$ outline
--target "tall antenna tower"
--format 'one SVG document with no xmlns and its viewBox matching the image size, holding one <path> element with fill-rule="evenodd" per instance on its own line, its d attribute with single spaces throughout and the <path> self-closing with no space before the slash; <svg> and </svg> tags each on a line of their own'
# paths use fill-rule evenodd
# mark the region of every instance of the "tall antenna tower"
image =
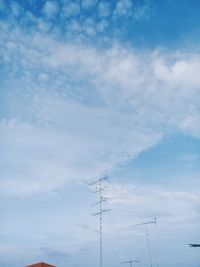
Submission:
<svg viewBox="0 0 200 267">
<path fill-rule="evenodd" d="M 132 227 L 144 226 L 146 238 L 147 244 L 148 252 L 150 267 L 152 267 L 152 262 L 151 249 L 149 237 L 148 226 L 150 224 L 155 224 L 156 226 L 157 220 L 156 216 L 153 221 L 150 221 L 134 225 Z"/>
<path fill-rule="evenodd" d="M 99 205 L 99 210 L 91 215 L 94 216 L 99 216 L 99 241 L 100 259 L 100 267 L 103 267 L 103 214 L 106 212 L 110 211 L 110 209 L 105 209 L 103 206 L 103 204 L 107 202 L 107 197 L 106 199 L 103 195 L 103 193 L 108 186 L 107 185 L 103 185 L 104 180 L 108 180 L 108 178 L 109 177 L 105 176 L 101 178 L 89 184 L 89 185 L 94 186 L 92 185 L 96 186 L 96 190 L 94 193 L 98 194 L 99 199 L 100 200 L 92 205 L 93 206 Z"/>
<path fill-rule="evenodd" d="M 139 260 L 131 260 L 127 261 L 121 263 L 123 264 L 129 264 L 131 266 L 129 267 L 133 267 L 133 263 L 139 263 Z"/>
</svg>

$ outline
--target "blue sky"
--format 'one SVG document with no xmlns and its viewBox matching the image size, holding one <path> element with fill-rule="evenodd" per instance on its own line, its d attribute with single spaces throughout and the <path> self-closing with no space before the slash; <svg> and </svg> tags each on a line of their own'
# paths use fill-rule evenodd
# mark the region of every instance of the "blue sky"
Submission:
<svg viewBox="0 0 200 267">
<path fill-rule="evenodd" d="M 107 206 L 112 210 L 104 217 L 104 262 L 107 267 L 121 266 L 120 262 L 139 257 L 142 266 L 149 266 L 147 250 L 143 228 L 131 228 L 132 225 L 158 217 L 158 226 L 149 226 L 153 266 L 171 267 L 180 266 L 199 266 L 199 251 L 188 247 L 189 242 L 200 243 L 200 176 L 200 66 L 199 43 L 200 2 L 192 0 L 109 0 L 42 0 L 10 1 L 0 0 L 0 202 L 1 213 L 0 230 L 0 267 L 18 267 L 41 261 L 46 261 L 60 267 L 98 266 L 98 220 L 90 215 L 95 209 L 90 205 L 97 200 L 92 189 L 87 185 L 90 181 L 106 174 L 110 177 L 105 195 L 109 200 Z"/>
</svg>

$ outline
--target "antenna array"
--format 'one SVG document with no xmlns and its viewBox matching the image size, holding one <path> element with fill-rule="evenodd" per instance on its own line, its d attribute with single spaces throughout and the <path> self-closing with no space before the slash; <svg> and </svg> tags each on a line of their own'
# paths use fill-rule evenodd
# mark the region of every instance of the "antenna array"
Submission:
<svg viewBox="0 0 200 267">
<path fill-rule="evenodd" d="M 147 225 L 151 224 L 155 224 L 156 226 L 157 220 L 156 216 L 153 221 L 150 221 L 134 225 L 132 227 L 144 226 L 145 230 L 146 239 L 147 241 L 148 253 L 149 257 L 150 267 L 152 267 L 152 261 L 151 250 L 149 236 L 148 229 Z"/>
<path fill-rule="evenodd" d="M 93 213 L 92 216 L 99 216 L 99 240 L 100 258 L 100 267 L 104 266 L 103 265 L 103 214 L 106 212 L 110 211 L 110 209 L 106 209 L 102 206 L 107 202 L 107 197 L 106 199 L 103 195 L 103 193 L 108 186 L 103 185 L 103 181 L 104 182 L 109 179 L 107 178 L 109 177 L 105 176 L 101 178 L 89 184 L 89 185 L 94 186 L 96 187 L 95 194 L 98 194 L 99 200 L 99 201 L 91 205 L 93 207 L 97 205 L 99 206 L 99 210 L 98 211 Z"/>
</svg>

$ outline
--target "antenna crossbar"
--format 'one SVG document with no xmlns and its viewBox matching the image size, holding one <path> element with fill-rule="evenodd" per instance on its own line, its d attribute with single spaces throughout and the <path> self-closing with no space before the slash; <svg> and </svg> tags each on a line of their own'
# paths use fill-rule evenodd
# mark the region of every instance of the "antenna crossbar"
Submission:
<svg viewBox="0 0 200 267">
<path fill-rule="evenodd" d="M 133 263 L 139 263 L 139 260 L 128 260 L 130 261 L 120 262 L 123 264 L 130 264 L 130 267 L 134 266 L 133 265 Z"/>
<path fill-rule="evenodd" d="M 92 216 L 94 216 L 102 214 L 106 212 L 110 211 L 110 209 L 106 209 L 102 210 L 98 212 L 92 214 Z"/>
<path fill-rule="evenodd" d="M 101 178 L 90 183 L 88 184 L 90 185 L 94 185 L 101 182 L 105 180 L 108 180 L 108 177 L 106 175 L 102 177 Z"/>
<path fill-rule="evenodd" d="M 101 203 L 100 202 L 100 201 L 97 202 L 91 205 L 91 207 L 95 206 Z M 102 198 L 101 202 L 106 202 L 107 200 L 107 198 Z"/>
</svg>

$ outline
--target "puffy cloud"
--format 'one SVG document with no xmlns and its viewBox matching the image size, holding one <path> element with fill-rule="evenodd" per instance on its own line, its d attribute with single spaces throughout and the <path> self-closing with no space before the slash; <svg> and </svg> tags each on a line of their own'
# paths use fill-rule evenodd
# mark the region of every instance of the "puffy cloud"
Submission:
<svg viewBox="0 0 200 267">
<path fill-rule="evenodd" d="M 107 17 L 111 15 L 112 8 L 111 5 L 107 2 L 100 2 L 98 6 L 98 12 L 100 17 Z"/>
<path fill-rule="evenodd" d="M 200 122 L 200 118 L 199 111 L 195 112 L 191 112 L 191 114 L 187 116 L 181 121 L 180 126 L 184 131 L 192 133 L 193 136 L 199 138 L 200 134 L 200 127 L 199 129 Z"/>
<path fill-rule="evenodd" d="M 162 81 L 169 83 L 173 85 L 178 85 L 182 84 L 183 86 L 185 83 L 185 87 L 188 87 L 188 81 L 191 87 L 197 87 L 200 83 L 200 79 L 198 74 L 200 70 L 200 66 L 199 64 L 200 60 L 200 56 L 197 54 L 194 55 L 182 55 L 177 55 L 177 59 L 175 63 L 169 65 L 166 59 L 167 58 L 161 58 L 155 62 L 155 73 L 158 78 Z"/>
<path fill-rule="evenodd" d="M 94 20 L 90 18 L 86 19 L 82 24 L 82 30 L 86 36 L 95 36 L 97 32 L 96 30 L 96 26 Z"/>
<path fill-rule="evenodd" d="M 138 7 L 134 7 L 134 16 L 135 20 L 139 21 L 145 19 L 149 18 L 149 17 L 152 13 L 152 9 L 149 5 L 149 2 L 145 3 L 142 6 Z"/>
<path fill-rule="evenodd" d="M 133 7 L 133 4 L 131 0 L 118 0 L 116 4 L 116 9 L 115 7 L 114 14 L 117 16 L 125 16 L 129 14 Z"/>
<path fill-rule="evenodd" d="M 57 16 L 59 12 L 60 8 L 59 3 L 56 1 L 46 1 L 43 7 L 43 11 L 44 13 L 47 17 L 48 18 L 53 18 Z"/>
<path fill-rule="evenodd" d="M 96 6 L 98 2 L 98 0 L 82 0 L 81 3 L 82 8 L 86 10 L 90 9 Z"/>
<path fill-rule="evenodd" d="M 104 32 L 109 26 L 109 22 L 107 20 L 103 19 L 104 20 L 101 20 L 97 26 L 97 30 L 100 32 Z"/>
<path fill-rule="evenodd" d="M 62 13 L 63 11 L 63 16 L 67 18 L 71 17 L 75 17 L 75 16 L 79 15 L 80 11 L 80 5 L 78 3 L 71 1 L 66 1 L 63 8 Z"/>
<path fill-rule="evenodd" d="M 44 20 L 39 20 L 37 21 L 38 27 L 38 29 L 42 32 L 49 32 L 51 30 L 52 26 L 53 25 L 49 22 L 43 21 Z"/>
<path fill-rule="evenodd" d="M 12 2 L 11 5 L 11 11 L 13 16 L 18 17 L 22 14 L 23 10 L 23 8 L 18 4 L 14 2 Z"/>
<path fill-rule="evenodd" d="M 10 2 L 11 10 L 12 12 L 7 13 L 6 5 L 4 4 L 4 0 L 1 0 L 0 9 L 7 14 L 4 18 L 7 22 L 15 20 L 15 25 L 19 24 L 24 30 L 33 31 L 38 30 L 44 33 L 47 33 L 56 38 L 61 35 L 67 40 L 72 39 L 91 40 L 98 39 L 98 32 L 101 36 L 101 41 L 107 43 L 111 38 L 111 33 L 114 33 L 114 36 L 122 37 L 125 32 L 125 28 L 123 31 L 119 31 L 118 23 L 121 18 L 125 20 L 131 16 L 132 20 L 136 19 L 137 20 L 147 16 L 148 10 L 148 4 L 142 4 L 141 7 L 134 9 L 132 1 L 127 0 L 114 2 L 93 0 L 85 0 L 81 1 L 69 0 L 66 1 L 50 0 L 43 1 L 40 12 L 37 13 L 30 11 L 30 8 L 36 8 L 36 2 L 29 0 L 28 9 L 24 6 L 15 2 Z M 87 25 L 87 20 L 93 21 L 93 25 Z M 110 31 L 106 30 L 109 28 L 105 25 L 109 25 Z M 100 20 L 106 20 L 106 22 L 100 22 Z M 51 22 L 53 25 L 51 26 L 47 23 Z M 19 17 L 19 21 L 15 19 Z"/>
</svg>

